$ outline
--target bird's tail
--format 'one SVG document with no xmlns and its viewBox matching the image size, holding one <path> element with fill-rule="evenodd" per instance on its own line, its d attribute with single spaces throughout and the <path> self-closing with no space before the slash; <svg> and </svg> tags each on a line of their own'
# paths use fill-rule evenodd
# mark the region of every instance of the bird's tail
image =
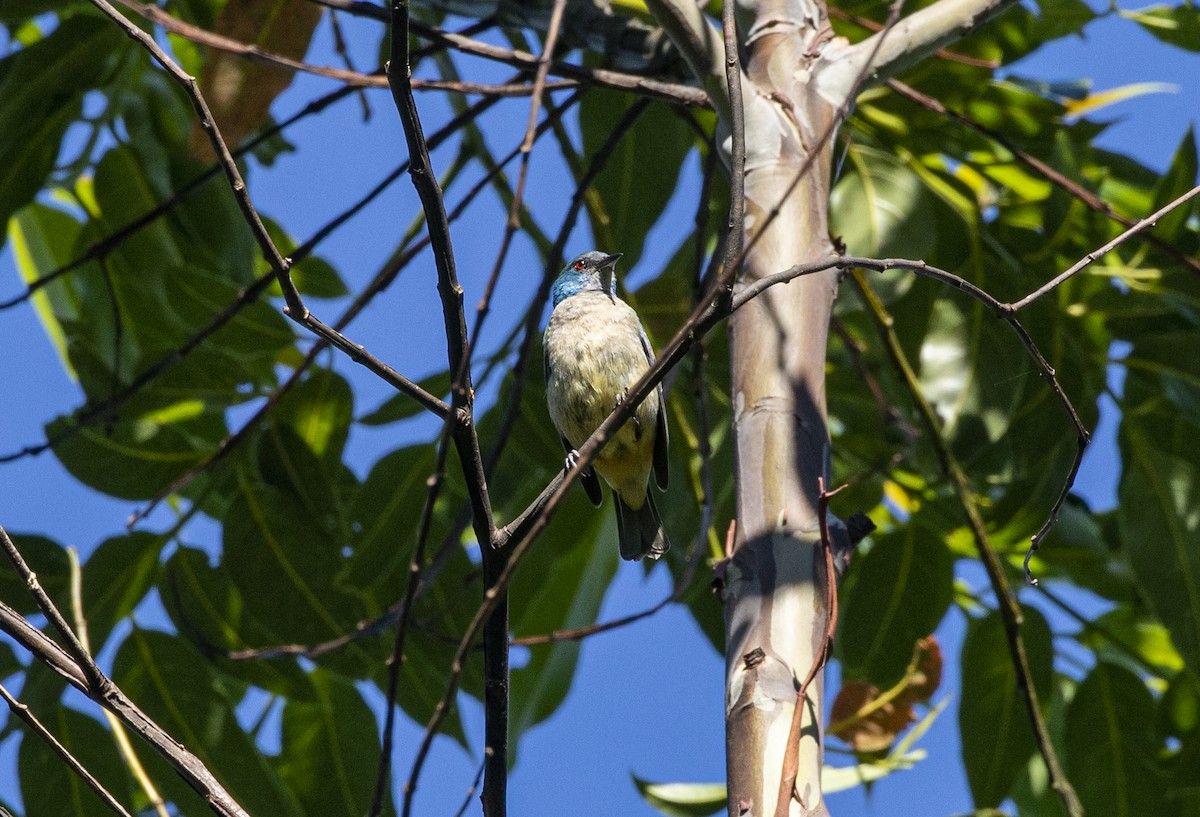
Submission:
<svg viewBox="0 0 1200 817">
<path fill-rule="evenodd" d="M 621 557 L 626 560 L 639 560 L 646 556 L 656 560 L 666 552 L 670 546 L 651 492 L 647 490 L 645 501 L 640 509 L 633 509 L 614 491 L 613 496 L 617 514 L 619 544 Z"/>
</svg>

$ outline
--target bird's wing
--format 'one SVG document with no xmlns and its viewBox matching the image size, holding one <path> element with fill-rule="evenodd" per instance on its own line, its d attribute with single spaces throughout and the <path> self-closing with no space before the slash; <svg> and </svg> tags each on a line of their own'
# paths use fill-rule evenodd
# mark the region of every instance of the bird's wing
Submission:
<svg viewBox="0 0 1200 817">
<path fill-rule="evenodd" d="M 657 389 L 659 407 L 655 418 L 656 432 L 653 455 L 653 467 L 655 475 L 655 480 L 660 490 L 666 491 L 668 485 L 669 469 L 669 441 L 665 400 L 661 381 Z M 648 363 L 653 364 L 655 356 L 645 331 L 639 327 L 641 341 Z"/>
</svg>

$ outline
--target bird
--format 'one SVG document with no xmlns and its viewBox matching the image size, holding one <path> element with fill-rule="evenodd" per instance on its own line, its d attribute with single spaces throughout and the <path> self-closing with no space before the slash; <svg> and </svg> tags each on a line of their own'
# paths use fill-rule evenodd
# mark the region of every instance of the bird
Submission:
<svg viewBox="0 0 1200 817">
<path fill-rule="evenodd" d="M 623 254 L 607 254 L 593 249 L 574 258 L 559 274 L 552 287 L 553 307 L 543 342 L 547 402 L 551 419 L 567 452 L 566 468 L 574 467 L 579 448 L 623 399 L 649 367 L 655 357 L 636 311 L 615 295 L 614 267 Z M 648 484 L 652 470 L 659 490 L 665 491 L 668 483 L 668 430 L 661 383 L 621 426 L 581 475 L 581 482 L 591 502 L 599 508 L 603 497 L 596 472 L 610 485 L 616 509 L 620 555 L 624 560 L 659 559 L 670 546 Z"/>
</svg>

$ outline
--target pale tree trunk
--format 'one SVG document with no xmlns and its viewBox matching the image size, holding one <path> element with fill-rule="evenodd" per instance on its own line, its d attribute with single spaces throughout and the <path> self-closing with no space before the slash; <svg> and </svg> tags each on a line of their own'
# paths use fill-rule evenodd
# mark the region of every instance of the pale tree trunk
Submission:
<svg viewBox="0 0 1200 817">
<path fill-rule="evenodd" d="M 826 619 L 817 514 L 818 477 L 829 478 L 830 448 L 826 419 L 824 376 L 827 332 L 836 286 L 836 272 L 803 277 L 770 289 L 735 314 L 730 323 L 732 396 L 737 490 L 737 541 L 725 574 L 727 775 L 729 815 L 797 817 L 828 814 L 821 791 L 823 682 L 820 674 L 806 692 L 795 785 L 781 794 L 780 786 L 798 689 L 823 644 Z M 831 35 L 823 0 L 738 0 L 737 23 L 746 144 L 743 284 L 831 254 L 828 213 L 835 128 L 861 86 L 879 82 L 968 32 L 1015 0 L 940 0 L 881 33 L 853 45 Z M 721 35 L 702 17 L 693 0 L 648 0 L 648 4 L 704 86 L 727 134 L 732 120 Z"/>
<path fill-rule="evenodd" d="M 772 288 L 735 314 L 730 323 L 732 396 L 737 482 L 737 543 L 725 576 L 727 772 L 730 814 L 775 815 L 798 687 L 822 646 L 826 618 L 818 566 L 817 477 L 828 478 L 829 454 L 824 383 L 826 340 L 837 275 L 831 271 Z M 830 37 L 821 6 L 784 0 L 768 0 L 739 9 L 739 28 L 745 33 L 760 20 L 795 20 L 752 39 L 743 56 L 746 78 L 754 94 L 746 96 L 745 244 L 749 246 L 741 276 L 746 283 L 804 261 L 832 255 L 827 217 L 830 177 L 830 127 L 835 109 L 805 89 L 797 77 L 808 75 L 820 42 Z M 787 814 L 826 814 L 820 790 L 822 678 L 809 686 L 801 733 L 796 792 Z M 802 180 L 789 196 L 788 188 L 802 172 Z"/>
</svg>

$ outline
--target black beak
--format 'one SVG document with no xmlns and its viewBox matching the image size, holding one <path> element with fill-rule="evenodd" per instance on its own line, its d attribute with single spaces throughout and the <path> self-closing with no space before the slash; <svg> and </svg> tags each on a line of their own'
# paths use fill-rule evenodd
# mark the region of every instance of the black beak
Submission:
<svg viewBox="0 0 1200 817">
<path fill-rule="evenodd" d="M 602 269 L 611 269 L 623 257 L 623 253 L 616 253 L 605 257 L 597 264 L 597 268 Z"/>
</svg>

